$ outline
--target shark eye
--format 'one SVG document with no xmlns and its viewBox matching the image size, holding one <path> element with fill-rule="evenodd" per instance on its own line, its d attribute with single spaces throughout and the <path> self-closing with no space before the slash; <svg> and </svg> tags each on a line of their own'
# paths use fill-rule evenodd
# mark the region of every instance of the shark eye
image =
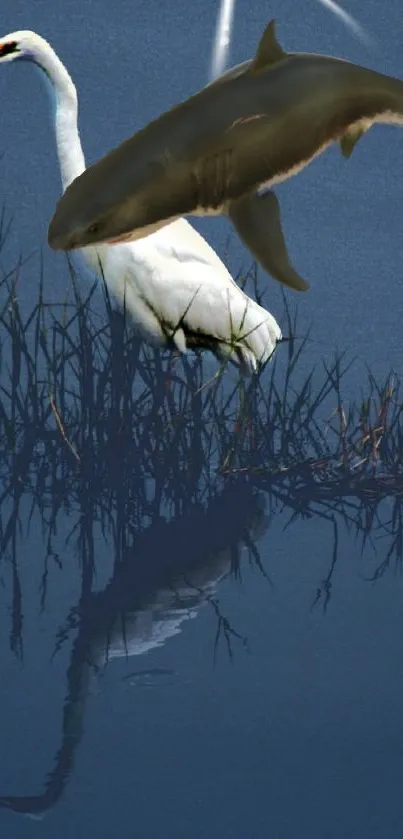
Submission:
<svg viewBox="0 0 403 839">
<path fill-rule="evenodd" d="M 18 46 L 16 41 L 10 41 L 8 42 L 0 43 L 0 58 L 4 57 L 12 53 L 17 52 L 18 52 Z"/>
<path fill-rule="evenodd" d="M 90 235 L 97 234 L 99 231 L 101 227 L 101 225 L 99 222 L 95 222 L 97 223 L 94 223 L 88 227 L 87 231 Z"/>
</svg>

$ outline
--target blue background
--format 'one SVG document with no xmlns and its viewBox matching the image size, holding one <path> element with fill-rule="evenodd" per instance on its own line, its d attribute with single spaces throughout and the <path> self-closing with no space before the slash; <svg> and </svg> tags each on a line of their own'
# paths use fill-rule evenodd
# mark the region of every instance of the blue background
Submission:
<svg viewBox="0 0 403 839">
<path fill-rule="evenodd" d="M 403 615 L 400 578 L 389 573 L 374 584 L 366 580 L 375 553 L 369 545 L 362 554 L 352 534 L 340 533 L 340 557 L 329 611 L 310 610 L 317 588 L 326 573 L 332 550 L 330 526 L 316 518 L 283 530 L 287 517 L 278 516 L 256 541 L 274 587 L 246 562 L 242 583 L 231 578 L 220 584 L 219 602 L 239 633 L 248 637 L 249 653 L 238 642 L 232 664 L 221 646 L 214 665 L 215 612 L 206 604 L 195 619 L 181 623 L 181 632 L 139 659 L 112 661 L 101 683 L 89 680 L 83 734 L 63 796 L 38 824 L 6 810 L 0 810 L 0 835 L 12 839 L 31 837 L 143 837 L 261 839 L 341 839 L 398 839 L 402 832 L 402 700 L 401 627 Z M 384 126 L 371 129 L 346 163 L 336 146 L 278 190 L 289 248 L 296 268 L 312 283 L 310 293 L 298 297 L 301 331 L 313 324 L 307 364 L 318 363 L 338 347 L 358 359 L 348 381 L 352 396 L 360 391 L 362 367 L 368 364 L 374 372 L 402 371 L 401 169 L 403 146 L 400 130 Z M 93 161 L 167 107 L 207 83 L 217 4 L 211 0 L 198 4 L 176 0 L 63 0 L 2 2 L 0 34 L 31 28 L 49 40 L 71 73 L 79 91 L 81 136 L 88 163 Z M 24 666 L 9 651 L 10 596 L 7 586 L 10 569 L 5 565 L 0 593 L 1 695 L 0 738 L 1 747 L 0 795 L 40 795 L 59 746 L 71 639 L 50 664 L 56 631 L 77 599 L 80 582 L 76 552 L 65 549 L 63 573 L 52 572 L 46 611 L 39 613 L 39 589 L 43 544 L 39 520 L 19 548 L 20 569 L 24 582 Z M 23 270 L 20 286 L 21 301 L 29 307 L 36 301 L 41 252 L 47 297 L 62 298 L 70 286 L 63 256 L 48 251 L 45 232 L 61 187 L 44 82 L 29 64 L 17 63 L 0 68 L 2 200 L 15 221 L 1 264 L 10 267 L 18 256 L 34 254 Z M 335 54 L 402 78 L 401 3 L 350 0 L 344 4 L 376 39 L 373 52 L 358 42 L 335 17 L 313 0 L 273 2 L 238 0 L 229 63 L 251 57 L 267 19 L 276 16 L 278 37 L 285 49 Z M 194 222 L 223 255 L 230 229 L 225 219 Z M 97 537 L 98 585 L 106 584 L 112 556 L 100 533 Z M 265 303 L 277 317 L 283 309 L 280 287 L 267 277 Z M 249 264 L 249 256 L 232 234 L 229 261 L 234 272 Z M 171 681 L 156 672 L 131 684 L 122 678 L 132 671 L 147 668 L 174 671 Z"/>
</svg>

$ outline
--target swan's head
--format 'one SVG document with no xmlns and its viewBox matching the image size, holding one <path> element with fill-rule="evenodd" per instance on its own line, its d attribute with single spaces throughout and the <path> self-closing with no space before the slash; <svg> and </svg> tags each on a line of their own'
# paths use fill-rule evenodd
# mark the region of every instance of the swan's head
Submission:
<svg viewBox="0 0 403 839">
<path fill-rule="evenodd" d="M 6 63 L 17 59 L 34 60 L 39 52 L 47 51 L 50 47 L 43 38 L 34 32 L 29 30 L 20 30 L 8 34 L 0 38 L 0 63 Z"/>
</svg>

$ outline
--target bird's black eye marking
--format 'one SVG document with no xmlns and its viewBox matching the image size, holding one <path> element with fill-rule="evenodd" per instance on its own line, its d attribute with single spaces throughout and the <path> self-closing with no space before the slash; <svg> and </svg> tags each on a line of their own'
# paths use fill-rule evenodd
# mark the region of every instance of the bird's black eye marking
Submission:
<svg viewBox="0 0 403 839">
<path fill-rule="evenodd" d="M 7 55 L 18 51 L 18 46 L 16 41 L 9 41 L 11 42 L 0 43 L 0 58 L 7 56 Z"/>
</svg>

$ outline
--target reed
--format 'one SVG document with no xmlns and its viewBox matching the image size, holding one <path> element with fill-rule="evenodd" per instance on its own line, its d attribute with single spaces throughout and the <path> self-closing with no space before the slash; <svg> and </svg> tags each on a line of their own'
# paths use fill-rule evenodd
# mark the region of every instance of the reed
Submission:
<svg viewBox="0 0 403 839">
<path fill-rule="evenodd" d="M 400 381 L 392 374 L 379 383 L 368 370 L 360 398 L 354 405 L 344 399 L 343 389 L 350 363 L 339 353 L 317 373 L 309 367 L 309 334 L 299 340 L 297 316 L 284 304 L 284 332 L 289 340 L 277 348 L 273 361 L 256 377 L 244 384 L 222 367 L 212 378 L 205 356 L 196 353 L 181 357 L 145 346 L 132 334 L 125 315 L 114 312 L 105 286 L 103 314 L 93 306 L 95 284 L 85 296 L 73 268 L 69 265 L 73 301 L 50 305 L 45 299 L 43 276 L 39 277 L 37 302 L 28 315 L 22 315 L 18 294 L 19 266 L 2 279 L 0 291 L 3 302 L 0 312 L 0 557 L 9 557 L 13 567 L 13 625 L 10 639 L 15 652 L 21 652 L 22 598 L 18 572 L 17 534 L 23 526 L 22 503 L 29 499 L 29 520 L 40 515 L 46 544 L 41 596 L 44 607 L 50 561 L 61 561 L 53 545 L 60 518 L 68 512 L 72 523 L 68 539 L 78 548 L 83 576 L 91 589 L 96 562 L 93 544 L 94 526 L 112 544 L 116 566 L 141 532 L 161 515 L 173 518 L 185 515 L 196 504 L 206 505 L 227 486 L 243 483 L 255 492 L 264 492 L 270 512 L 289 510 L 291 523 L 302 516 L 317 515 L 328 520 L 333 530 L 335 518 L 354 528 L 365 546 L 374 525 L 389 535 L 388 548 L 375 573 L 375 577 L 402 560 L 401 520 L 403 428 Z M 382 504 L 387 497 L 394 499 L 392 516 L 385 521 Z M 265 572 L 251 540 L 248 548 L 253 561 Z M 259 295 L 256 271 L 248 277 Z"/>
</svg>

